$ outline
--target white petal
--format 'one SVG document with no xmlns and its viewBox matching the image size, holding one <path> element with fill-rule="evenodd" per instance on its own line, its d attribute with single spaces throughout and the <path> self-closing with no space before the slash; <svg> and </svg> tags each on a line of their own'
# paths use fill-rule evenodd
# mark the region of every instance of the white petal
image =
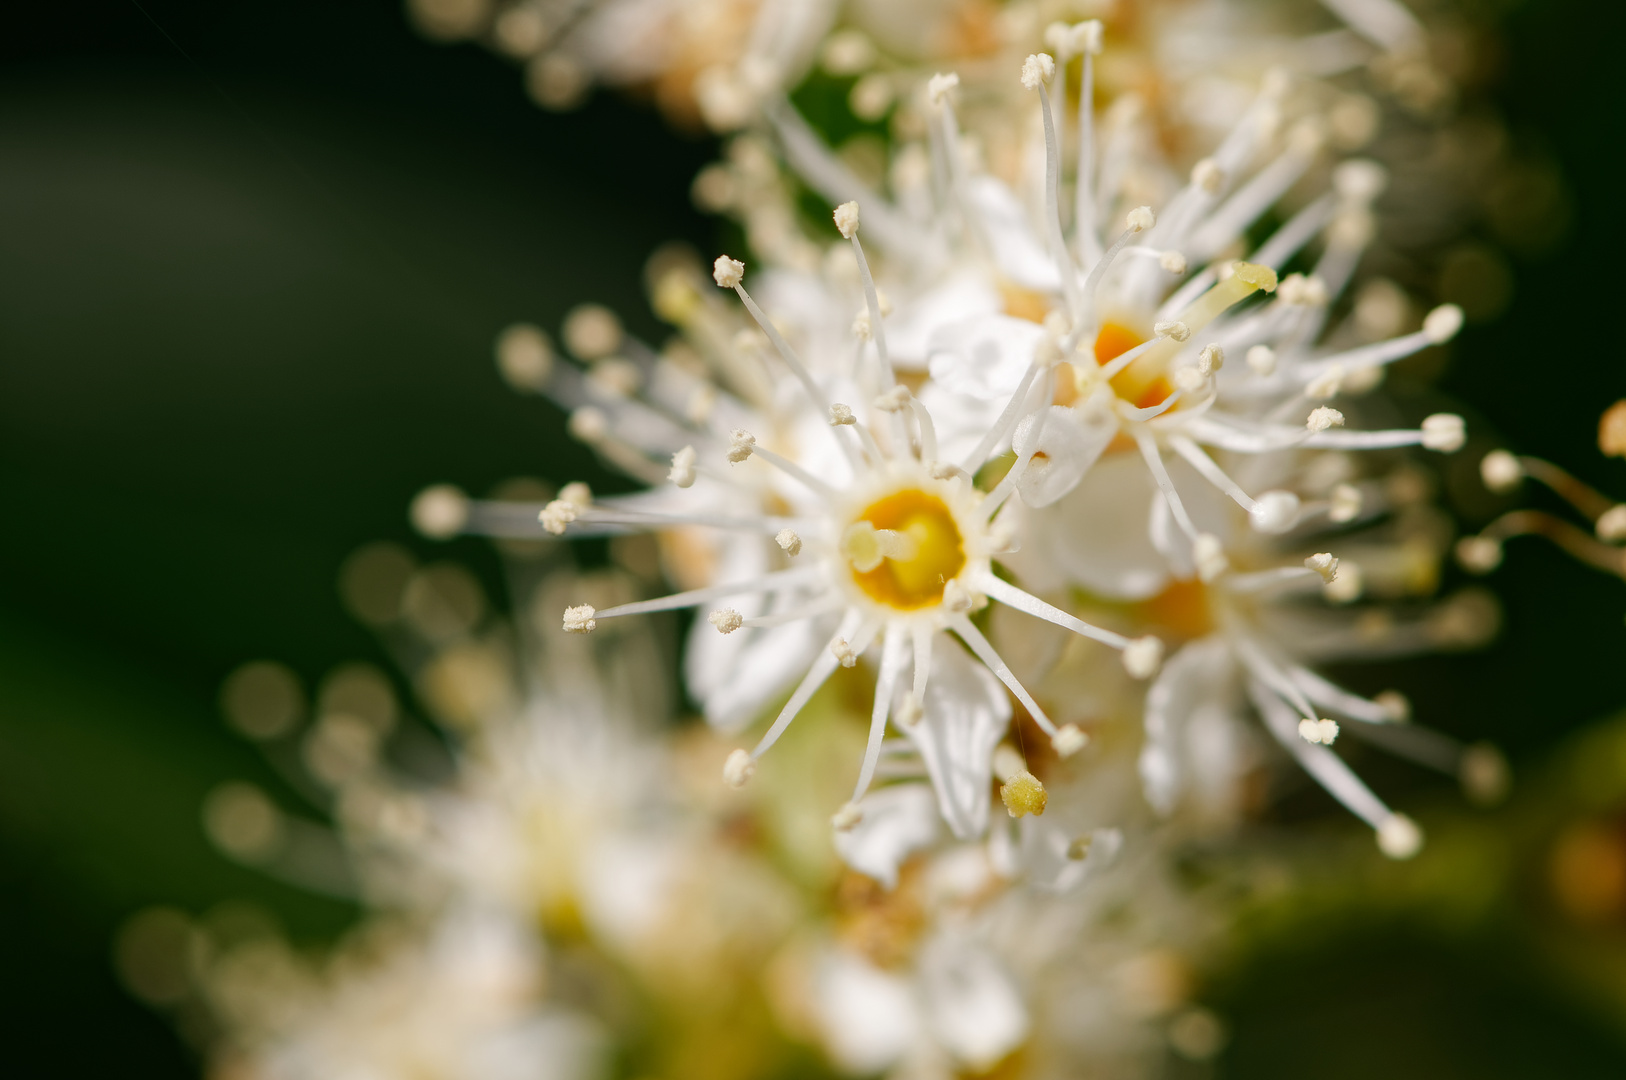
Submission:
<svg viewBox="0 0 1626 1080">
<path fill-rule="evenodd" d="M 1029 1029 L 1029 1014 L 1013 979 L 990 951 L 962 937 L 944 935 L 925 944 L 920 960 L 920 981 L 927 1024 L 940 1045 L 971 1071 L 982 1072 L 996 1064 L 1024 1041 Z"/>
<path fill-rule="evenodd" d="M 928 341 L 931 377 L 949 393 L 969 395 L 984 399 L 997 397 L 996 409 L 1002 408 L 1025 374 L 1046 331 L 1036 323 L 1000 314 L 989 314 L 958 320 L 938 327 Z"/>
<path fill-rule="evenodd" d="M 986 828 L 990 805 L 992 752 L 1007 728 L 1011 714 L 1009 699 L 1001 683 L 990 671 L 945 636 L 936 641 L 921 721 L 904 730 L 919 751 L 930 776 L 942 816 L 956 837 L 966 839 L 981 835 Z"/>
<path fill-rule="evenodd" d="M 1147 694 L 1144 718 L 1145 738 L 1138 766 L 1147 800 L 1159 814 L 1168 815 L 1174 810 L 1188 781 L 1188 770 L 1204 763 L 1191 761 L 1187 743 L 1192 712 L 1200 706 L 1228 696 L 1225 684 L 1234 678 L 1234 669 L 1226 643 L 1219 637 L 1210 637 L 1191 643 L 1169 657 Z"/>
<path fill-rule="evenodd" d="M 814 982 L 814 1008 L 819 1017 L 826 1047 L 836 1066 L 853 1075 L 868 1075 L 882 1072 L 897 1061 L 917 1039 L 920 1021 L 911 987 L 903 978 L 876 968 L 860 957 L 839 949 L 831 949 L 819 960 Z"/>
<path fill-rule="evenodd" d="M 885 327 L 889 352 L 895 366 L 908 370 L 925 369 L 930 355 L 930 342 L 937 331 L 948 324 L 979 316 L 998 315 L 1002 307 L 1002 299 L 980 274 L 962 273 L 908 301 L 900 303 L 894 315 L 886 319 Z"/>
<path fill-rule="evenodd" d="M 834 843 L 838 854 L 850 867 L 872 878 L 888 890 L 896 887 L 899 867 L 911 853 L 932 843 L 938 835 L 938 820 L 931 789 L 925 784 L 908 783 L 872 790 L 861 802 L 862 818 L 852 828 L 834 831 Z"/>
<path fill-rule="evenodd" d="M 1061 284 L 1055 262 L 1031 227 L 1026 212 L 1017 197 L 1006 185 L 994 178 L 984 175 L 971 178 L 966 185 L 970 211 L 986 238 L 999 269 L 1015 283 L 1029 289 L 1051 292 L 1059 291 Z"/>
<path fill-rule="evenodd" d="M 1011 442 L 1018 455 L 1036 454 L 1016 486 L 1025 504 L 1036 509 L 1051 505 L 1071 491 L 1098 459 L 1117 432 L 1117 426 L 1104 418 L 1089 416 L 1071 408 L 1053 406 L 1048 409 L 1036 443 L 1032 437 L 1038 416 L 1029 417 L 1019 424 Z"/>
<path fill-rule="evenodd" d="M 1079 584 L 1103 596 L 1130 600 L 1143 599 L 1162 591 L 1169 579 L 1168 562 L 1147 543 L 1147 522 L 1154 498 L 1162 500 L 1139 455 L 1113 454 L 1097 462 L 1070 493 L 1043 512 L 1028 515 L 1022 552 L 1007 560 L 1030 591 L 1045 591 L 1067 584 Z"/>
<path fill-rule="evenodd" d="M 1024 879 L 1033 887 L 1053 892 L 1068 892 L 1113 864 L 1123 844 L 1122 834 L 1117 828 L 1104 827 L 1072 831 L 1056 817 L 1025 817 L 1020 824 L 1020 861 Z M 1082 859 L 1075 848 L 1081 840 L 1088 840 L 1088 851 Z"/>
</svg>

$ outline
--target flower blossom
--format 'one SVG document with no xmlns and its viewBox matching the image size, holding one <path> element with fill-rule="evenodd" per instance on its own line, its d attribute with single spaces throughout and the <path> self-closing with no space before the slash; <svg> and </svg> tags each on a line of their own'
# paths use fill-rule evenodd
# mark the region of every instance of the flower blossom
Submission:
<svg viewBox="0 0 1626 1080">
<path fill-rule="evenodd" d="M 797 623 L 834 626 L 834 631 L 755 750 L 731 754 L 723 773 L 730 784 L 744 785 L 760 759 L 837 667 L 851 667 L 873 646 L 881 652 L 869 742 L 852 798 L 834 817 L 839 829 L 855 826 L 878 764 L 889 719 L 914 735 L 944 801 L 963 786 L 963 797 L 985 807 L 979 785 L 955 783 L 963 772 L 986 777 L 991 744 L 958 725 L 954 714 L 969 709 L 986 721 L 1002 704 L 977 674 L 960 674 L 961 658 L 941 635 L 948 630 L 1018 699 L 1064 757 L 1081 749 L 1086 738 L 1076 727 L 1056 727 L 969 617 L 992 599 L 1122 651 L 1126 667 L 1143 678 L 1155 670 L 1161 650 L 1155 639 L 1135 639 L 1087 624 L 996 576 L 991 563 L 1012 541 L 995 517 L 1018 487 L 1025 466 L 1019 465 L 986 492 L 973 479 L 994 450 L 1025 420 L 1024 395 L 1013 395 L 971 453 L 950 460 L 941 455 L 931 411 L 896 377 L 887 353 L 883 315 L 858 235 L 858 207 L 847 202 L 834 213 L 838 230 L 852 245 L 866 295 L 874 365 L 866 380 L 882 390 L 856 407 L 833 399 L 743 286 L 743 264 L 724 256 L 715 260 L 715 283 L 734 290 L 775 349 L 802 396 L 791 425 L 824 427 L 823 478 L 742 428 L 700 424 L 686 434 L 696 440 L 673 452 L 671 479 L 678 488 L 690 486 L 703 466 L 714 482 L 729 484 L 736 468 L 755 458 L 787 478 L 788 513 L 763 514 L 753 484 L 731 501 L 733 517 L 682 515 L 629 505 L 558 500 L 539 511 L 546 530 L 563 536 L 581 525 L 705 525 L 775 539 L 787 565 L 749 581 L 733 581 L 604 610 L 567 609 L 565 630 L 588 633 L 600 621 L 617 616 L 700 606 L 740 598 L 765 602 L 760 614 L 743 615 L 735 606 L 715 609 L 708 620 L 720 634 Z M 949 676 L 933 694 L 934 662 Z M 910 689 L 894 702 L 907 672 Z"/>
</svg>

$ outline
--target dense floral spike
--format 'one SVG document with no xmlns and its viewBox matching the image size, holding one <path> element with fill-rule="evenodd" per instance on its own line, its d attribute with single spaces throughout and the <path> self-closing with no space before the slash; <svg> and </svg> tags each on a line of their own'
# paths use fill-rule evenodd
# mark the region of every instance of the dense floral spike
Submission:
<svg viewBox="0 0 1626 1080">
<path fill-rule="evenodd" d="M 1236 548 L 1353 522 L 1362 514 L 1360 491 L 1336 477 L 1307 484 L 1287 465 L 1315 455 L 1416 446 L 1449 453 L 1464 442 L 1461 418 L 1441 413 L 1408 430 L 1356 431 L 1345 417 L 1391 362 L 1450 339 L 1463 320 L 1449 305 L 1432 312 L 1419 331 L 1373 342 L 1327 319 L 1371 234 L 1371 206 L 1385 180 L 1373 162 L 1347 161 L 1331 171 L 1332 189 L 1304 205 L 1245 259 L 1232 258 L 1243 233 L 1318 161 L 1322 139 L 1308 120 L 1282 131 L 1278 120 L 1293 80 L 1279 74 L 1161 211 L 1135 206 L 1099 233 L 1085 228 L 1128 200 L 1123 185 L 1145 144 L 1107 135 L 1089 153 L 1091 212 L 1062 227 L 1060 145 L 1047 81 L 1060 70 L 1035 56 L 1024 72 L 1036 95 L 1048 169 L 1034 228 L 1016 196 L 959 153 L 953 78 L 934 80 L 936 181 L 918 213 L 882 200 L 841 203 L 834 221 L 852 255 L 813 275 L 779 267 L 764 281 L 795 313 L 780 327 L 746 290 L 742 261 L 718 257 L 712 279 L 737 294 L 758 332 L 727 331 L 728 317 L 670 273 L 656 289 L 656 306 L 700 345 L 712 377 L 657 359 L 594 359 L 587 378 L 559 366 L 544 390 L 572 410 L 573 430 L 630 473 L 691 483 L 685 502 L 660 493 L 583 504 L 563 497 L 542 511 L 546 528 L 580 534 L 689 527 L 732 532 L 690 590 L 590 617 L 729 603 L 727 648 L 695 643 L 690 688 L 724 726 L 744 722 L 799 667 L 806 675 L 754 754 L 767 749 L 833 670 L 876 648 L 880 661 L 871 737 L 853 800 L 858 803 L 875 775 L 890 717 L 920 708 L 937 631 L 949 630 L 1003 682 L 1062 750 L 1079 742 L 1048 717 L 969 615 L 988 598 L 1125 650 L 1125 667 L 1148 676 L 1161 650 L 1088 625 L 1033 595 L 1071 581 L 1110 596 L 1141 590 L 1075 541 L 1080 520 L 1120 518 L 1129 504 L 1100 490 L 1136 459 L 1156 491 L 1129 562 L 1255 600 L 1311 580 L 1337 605 L 1359 599 L 1367 578 L 1358 560 L 1335 571 L 1330 552 L 1233 572 Z M 1283 671 L 1303 667 L 1253 643 L 1256 634 L 1226 649 L 1293 717 L 1288 751 L 1324 750 L 1327 719 Z M 842 188 L 844 169 L 786 107 L 774 114 L 791 159 L 817 187 Z M 1306 766 L 1357 812 L 1375 799 L 1343 770 L 1312 754 Z M 1393 650 L 1460 642 L 1474 634 L 1395 627 L 1382 633 Z M 811 550 L 791 565 L 762 557 L 761 540 L 790 531 Z M 523 531 L 522 523 L 475 504 L 472 531 Z M 1213 495 L 1235 506 L 1248 526 L 1240 535 L 1211 503 Z M 1280 268 L 1318 245 L 1309 273 L 1280 276 Z M 1028 589 L 993 574 L 995 555 Z M 839 314 L 857 293 L 858 321 Z M 871 228 L 884 257 L 872 268 Z M 1258 484 L 1274 474 L 1295 488 Z M 1388 810 L 1363 813 L 1378 828 Z"/>
</svg>

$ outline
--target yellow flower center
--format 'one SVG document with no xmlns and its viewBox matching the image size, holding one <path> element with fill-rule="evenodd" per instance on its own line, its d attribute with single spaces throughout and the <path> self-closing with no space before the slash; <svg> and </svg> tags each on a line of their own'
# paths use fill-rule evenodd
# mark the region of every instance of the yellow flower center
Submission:
<svg viewBox="0 0 1626 1080">
<path fill-rule="evenodd" d="M 868 505 L 842 536 L 842 548 L 859 589 L 876 602 L 898 610 L 915 610 L 940 603 L 947 583 L 956 577 L 966 562 L 963 539 L 953 514 L 941 497 L 912 487 L 886 496 Z"/>
</svg>

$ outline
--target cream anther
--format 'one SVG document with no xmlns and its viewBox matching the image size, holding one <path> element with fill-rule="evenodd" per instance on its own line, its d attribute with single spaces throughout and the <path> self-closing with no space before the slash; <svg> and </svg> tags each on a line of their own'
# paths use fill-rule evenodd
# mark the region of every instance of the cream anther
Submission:
<svg viewBox="0 0 1626 1080">
<path fill-rule="evenodd" d="M 851 239 L 857 234 L 859 226 L 859 207 L 855 200 L 838 205 L 833 214 L 834 221 L 842 237 L 846 239 Z"/>
<path fill-rule="evenodd" d="M 741 788 L 753 777 L 757 765 L 748 752 L 742 749 L 735 749 L 728 755 L 723 768 L 723 778 L 730 787 Z"/>
<path fill-rule="evenodd" d="M 574 506 L 579 510 L 585 511 L 591 506 L 592 496 L 589 485 L 584 482 L 577 481 L 566 484 L 560 491 L 557 498 Z"/>
<path fill-rule="evenodd" d="M 1285 533 L 1297 523 L 1301 504 L 1299 497 L 1290 491 L 1272 490 L 1263 493 L 1257 498 L 1249 511 L 1251 523 L 1255 531 L 1271 535 Z"/>
<path fill-rule="evenodd" d="M 1205 583 L 1211 582 L 1229 569 L 1229 563 L 1218 536 L 1208 533 L 1202 533 L 1195 537 L 1193 543 L 1193 555 L 1199 579 Z"/>
<path fill-rule="evenodd" d="M 1334 426 L 1343 426 L 1345 419 L 1344 415 L 1338 410 L 1325 406 L 1321 406 L 1312 410 L 1306 420 L 1306 429 L 1313 433 L 1323 432 Z"/>
<path fill-rule="evenodd" d="M 1225 181 L 1225 173 L 1217 163 L 1211 158 L 1203 158 L 1194 165 L 1191 174 L 1191 182 L 1205 192 L 1209 194 L 1215 194 L 1221 189 Z"/>
<path fill-rule="evenodd" d="M 1021 73 L 1021 84 L 1025 89 L 1035 90 L 1052 78 L 1055 70 L 1055 61 L 1050 55 L 1043 53 L 1029 55 L 1024 61 Z"/>
<path fill-rule="evenodd" d="M 505 329 L 499 337 L 496 349 L 499 368 L 504 379 L 513 387 L 520 390 L 541 391 L 547 386 L 554 365 L 553 351 L 545 334 L 538 328 L 529 324 L 516 324 Z"/>
<path fill-rule="evenodd" d="M 1159 257 L 1160 267 L 1166 272 L 1177 275 L 1185 273 L 1188 267 L 1188 261 L 1184 254 L 1175 250 L 1165 250 Z"/>
<path fill-rule="evenodd" d="M 1103 25 L 1100 19 L 1089 19 L 1076 24 L 1071 28 L 1071 50 L 1075 55 L 1082 54 L 1098 55 L 1103 50 Z"/>
<path fill-rule="evenodd" d="M 877 396 L 874 400 L 873 404 L 876 409 L 889 413 L 899 412 L 908 406 L 912 395 L 907 387 L 900 384 L 893 387 Z"/>
<path fill-rule="evenodd" d="M 788 556 L 795 557 L 802 551 L 803 542 L 799 535 L 787 527 L 776 534 L 775 541 Z"/>
<path fill-rule="evenodd" d="M 563 615 L 563 630 L 570 633 L 581 634 L 587 634 L 596 629 L 595 608 L 590 605 L 580 605 L 566 608 Z"/>
<path fill-rule="evenodd" d="M 1435 308 L 1425 318 L 1423 324 L 1423 332 L 1430 342 L 1437 345 L 1450 341 L 1460 330 L 1464 321 L 1464 311 L 1456 304 L 1446 304 Z"/>
<path fill-rule="evenodd" d="M 1503 547 L 1500 541 L 1493 537 L 1475 535 L 1464 537 L 1458 540 L 1454 548 L 1454 553 L 1459 564 L 1470 573 L 1485 574 L 1492 572 L 1499 566 L 1503 558 Z"/>
<path fill-rule="evenodd" d="M 852 330 L 855 336 L 864 341 L 872 340 L 874 335 L 870 314 L 867 310 L 860 312 L 856 315 L 852 324 Z"/>
<path fill-rule="evenodd" d="M 431 539 L 448 539 L 460 533 L 467 523 L 469 514 L 469 500 L 464 492 L 451 484 L 439 484 L 424 489 L 412 501 L 409 513 L 412 523 L 419 533 Z"/>
<path fill-rule="evenodd" d="M 1363 504 L 1363 498 L 1361 490 L 1351 484 L 1337 484 L 1331 492 L 1328 517 L 1331 522 L 1341 524 L 1354 520 L 1360 514 Z"/>
<path fill-rule="evenodd" d="M 593 406 L 583 406 L 572 411 L 567 422 L 567 429 L 571 436 L 584 443 L 591 445 L 598 443 L 609 433 L 609 420 L 603 411 Z"/>
<path fill-rule="evenodd" d="M 743 280 L 744 263 L 721 254 L 714 262 L 713 273 L 714 280 L 719 287 L 728 288 L 734 288 L 739 286 Z"/>
<path fill-rule="evenodd" d="M 1353 159 L 1341 163 L 1333 169 L 1332 178 L 1334 189 L 1341 198 L 1352 202 L 1369 203 L 1378 197 L 1387 186 L 1388 176 L 1383 166 L 1369 159 Z"/>
<path fill-rule="evenodd" d="M 1058 755 L 1064 758 L 1072 756 L 1084 748 L 1089 743 L 1089 736 L 1075 724 L 1069 723 L 1058 729 L 1051 741 L 1052 747 Z"/>
<path fill-rule="evenodd" d="M 940 73 L 932 76 L 927 82 L 927 98 L 933 104 L 941 105 L 945 100 L 949 92 L 960 85 L 960 77 L 955 73 Z"/>
<path fill-rule="evenodd" d="M 1595 524 L 1595 533 L 1600 539 L 1610 543 L 1616 543 L 1626 539 L 1626 505 L 1617 504 L 1602 514 Z"/>
<path fill-rule="evenodd" d="M 696 480 L 696 464 L 697 454 L 693 446 L 685 446 L 673 454 L 668 480 L 679 488 L 690 488 Z"/>
<path fill-rule="evenodd" d="M 744 622 L 743 618 L 737 610 L 729 608 L 713 610 L 707 617 L 708 621 L 723 635 L 727 635 L 740 628 Z"/>
<path fill-rule="evenodd" d="M 1404 694 L 1394 690 L 1387 690 L 1374 695 L 1373 700 L 1388 716 L 1392 722 L 1403 723 L 1410 721 L 1412 712 L 1409 700 Z"/>
<path fill-rule="evenodd" d="M 1205 375 L 1211 375 L 1222 369 L 1225 361 L 1225 353 L 1223 347 L 1218 343 L 1209 343 L 1203 347 L 1198 356 L 1198 370 Z"/>
<path fill-rule="evenodd" d="M 1154 328 L 1154 334 L 1161 338 L 1171 338 L 1177 342 L 1185 342 L 1191 338 L 1191 330 L 1186 323 L 1176 320 L 1168 320 L 1155 323 Z"/>
<path fill-rule="evenodd" d="M 1123 650 L 1122 662 L 1127 672 L 1134 678 L 1145 680 L 1155 674 L 1161 665 L 1165 648 L 1161 640 L 1153 636 L 1145 636 L 1130 640 Z"/>
<path fill-rule="evenodd" d="M 1396 813 L 1384 820 L 1377 830 L 1377 841 L 1380 851 L 1389 858 L 1397 860 L 1410 859 L 1419 852 L 1423 844 L 1423 835 L 1419 826 L 1410 818 L 1405 815 Z"/>
<path fill-rule="evenodd" d="M 1254 345 L 1247 350 L 1244 359 L 1250 370 L 1262 377 L 1269 376 L 1275 372 L 1277 359 L 1275 352 L 1272 348 L 1266 345 Z"/>
<path fill-rule="evenodd" d="M 1329 553 L 1323 552 L 1307 557 L 1304 561 L 1305 567 L 1319 575 L 1324 584 L 1331 584 L 1338 576 L 1339 559 Z"/>
<path fill-rule="evenodd" d="M 1073 54 L 1071 43 L 1071 29 L 1065 22 L 1057 21 L 1046 25 L 1043 35 L 1043 42 L 1064 64 Z"/>
<path fill-rule="evenodd" d="M 1156 217 L 1150 206 L 1142 205 L 1131 210 L 1126 217 L 1126 230 L 1132 233 L 1139 233 L 1153 228 L 1156 223 Z"/>
<path fill-rule="evenodd" d="M 728 461 L 737 464 L 744 461 L 751 456 L 756 441 L 753 435 L 743 430 L 735 429 L 730 436 L 730 448 L 727 454 Z"/>
<path fill-rule="evenodd" d="M 837 637 L 832 640 L 829 647 L 831 653 L 838 661 L 842 667 L 851 668 L 855 666 L 859 655 L 853 650 L 849 642 L 843 638 Z"/>
<path fill-rule="evenodd" d="M 1333 364 L 1316 376 L 1305 386 L 1304 394 L 1307 399 L 1318 401 L 1329 400 L 1337 395 L 1342 387 L 1346 372 L 1342 365 Z"/>
<path fill-rule="evenodd" d="M 1508 451 L 1498 449 L 1487 453 L 1481 462 L 1480 470 L 1482 479 L 1486 487 L 1493 492 L 1500 494 L 1508 493 L 1515 489 L 1524 477 L 1524 470 L 1516 457 Z"/>
<path fill-rule="evenodd" d="M 853 425 L 857 423 L 855 415 L 850 407 L 844 404 L 837 403 L 830 406 L 829 415 L 829 425 L 836 426 Z"/>
<path fill-rule="evenodd" d="M 1306 718 L 1300 721 L 1298 727 L 1298 732 L 1301 738 L 1310 743 L 1330 746 L 1334 743 L 1339 733 L 1339 725 L 1331 719 L 1325 719 L 1315 720 Z"/>
<path fill-rule="evenodd" d="M 1180 390 L 1188 394 L 1195 394 L 1202 390 L 1207 383 L 1207 376 L 1198 366 L 1184 366 L 1174 371 L 1173 375 L 1175 386 Z"/>
<path fill-rule="evenodd" d="M 546 532 L 555 535 L 563 535 L 568 525 L 576 520 L 580 509 L 572 503 L 562 499 L 556 499 L 545 505 L 539 516 L 539 520 Z"/>
<path fill-rule="evenodd" d="M 1421 424 L 1422 444 L 1426 449 L 1447 453 L 1453 452 L 1461 448 L 1466 441 L 1465 425 L 1461 416 L 1454 414 L 1440 413 L 1427 416 Z"/>
<path fill-rule="evenodd" d="M 849 831 L 855 827 L 862 821 L 863 811 L 856 803 L 849 801 L 842 806 L 831 818 L 832 826 L 839 831 Z"/>
</svg>

